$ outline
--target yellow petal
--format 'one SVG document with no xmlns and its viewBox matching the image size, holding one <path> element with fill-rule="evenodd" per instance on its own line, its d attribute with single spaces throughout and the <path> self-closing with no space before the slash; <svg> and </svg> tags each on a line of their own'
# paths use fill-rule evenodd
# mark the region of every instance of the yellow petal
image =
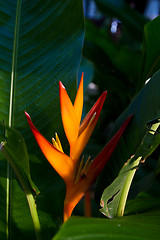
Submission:
<svg viewBox="0 0 160 240">
<path fill-rule="evenodd" d="M 57 139 L 52 138 L 52 140 L 53 146 L 61 152 L 64 153 L 60 140 L 57 133 L 55 133 L 55 138 Z"/>
<path fill-rule="evenodd" d="M 82 114 L 83 106 L 83 72 L 81 78 L 81 79 L 77 93 L 76 98 L 74 103 L 74 107 L 75 113 L 77 117 L 79 126 L 80 124 Z"/>
<path fill-rule="evenodd" d="M 61 82 L 59 82 L 59 86 L 60 102 L 61 113 L 64 130 L 67 138 L 70 144 L 73 142 L 75 142 L 78 136 L 79 126 L 79 122 L 76 114 L 75 113 L 74 106 L 73 106 L 71 101 L 67 93 L 65 88 Z"/>
<path fill-rule="evenodd" d="M 74 162 L 65 154 L 59 151 L 48 141 L 43 137 L 33 124 L 28 113 L 25 112 L 26 117 L 33 134 L 40 148 L 45 156 L 52 166 L 58 173 L 63 179 L 66 183 L 66 184 L 71 181 L 72 181 L 72 177 L 74 180 Z"/>
</svg>

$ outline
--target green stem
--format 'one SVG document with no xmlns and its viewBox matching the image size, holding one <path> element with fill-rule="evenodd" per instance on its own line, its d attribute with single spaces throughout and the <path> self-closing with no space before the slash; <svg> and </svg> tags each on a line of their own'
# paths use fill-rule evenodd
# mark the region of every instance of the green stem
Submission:
<svg viewBox="0 0 160 240">
<path fill-rule="evenodd" d="M 39 220 L 36 206 L 35 201 L 31 192 L 29 191 L 27 192 L 25 192 L 27 200 L 29 205 L 30 211 L 32 218 L 33 223 L 36 236 L 37 240 L 41 240 L 41 229 Z"/>
<path fill-rule="evenodd" d="M 37 240 L 41 240 L 41 229 L 38 215 L 36 206 L 34 198 L 29 185 L 25 183 L 25 181 L 21 174 L 18 170 L 16 167 L 16 169 L 14 168 L 15 171 L 17 176 L 18 177 L 23 189 L 27 199 L 30 210 L 30 212 L 32 219 L 34 227 L 34 229 L 36 237 Z"/>
<path fill-rule="evenodd" d="M 137 160 L 134 161 L 131 169 L 128 175 L 127 176 L 124 186 L 122 190 L 121 197 L 119 203 L 119 205 L 117 211 L 117 217 L 119 217 L 123 216 L 126 203 L 130 187 L 134 176 L 137 169 L 136 166 L 138 166 L 139 162 L 140 161 L 142 157 L 138 157 Z"/>
<path fill-rule="evenodd" d="M 34 198 L 32 193 L 31 190 L 29 183 L 27 185 L 23 177 L 20 172 L 16 166 L 15 167 L 13 161 L 11 164 L 21 184 L 27 199 L 30 210 L 31 215 L 34 227 L 34 229 L 36 237 L 37 240 L 41 240 L 41 229 L 38 215 L 36 206 Z"/>
<path fill-rule="evenodd" d="M 6 186 L 6 239 L 9 239 L 9 227 L 10 223 L 9 219 L 11 218 L 9 218 L 10 212 L 10 206 L 9 208 L 10 204 L 10 183 L 11 171 L 10 173 L 11 169 L 9 164 L 7 161 L 7 171 Z"/>
</svg>

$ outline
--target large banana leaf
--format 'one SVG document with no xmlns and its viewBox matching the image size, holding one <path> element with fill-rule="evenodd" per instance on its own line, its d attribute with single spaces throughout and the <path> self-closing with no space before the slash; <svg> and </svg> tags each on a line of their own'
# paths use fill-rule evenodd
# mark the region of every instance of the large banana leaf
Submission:
<svg viewBox="0 0 160 240">
<path fill-rule="evenodd" d="M 28 138 L 32 135 L 28 133 L 27 123 L 23 114 L 26 109 L 31 115 L 34 122 L 41 131 L 45 133 L 47 137 L 53 136 L 53 126 L 56 131 L 60 129 L 58 120 L 60 117 L 59 113 L 58 94 L 58 81 L 61 80 L 67 87 L 70 92 L 75 86 L 75 81 L 80 60 L 83 37 L 82 2 L 70 0 L 64 1 L 49 0 L 45 2 L 40 0 L 32 1 L 5 1 L 1 6 L 0 10 L 5 17 L 0 29 L 1 36 L 0 41 L 1 50 L 0 57 L 1 65 L 0 106 L 0 120 L 4 119 L 7 124 L 9 121 L 9 111 L 10 114 L 12 126 L 17 128 Z M 10 103 L 10 96 L 11 90 L 13 91 L 13 97 Z M 13 80 L 13 84 L 11 89 L 11 80 Z M 10 108 L 12 103 L 12 108 Z"/>
<path fill-rule="evenodd" d="M 64 194 L 64 184 L 45 159 L 37 157 L 34 153 L 38 151 L 36 144 L 27 124 L 24 113 L 25 109 L 29 112 L 37 128 L 44 134 L 46 138 L 51 139 L 56 131 L 63 136 L 62 126 L 60 118 L 59 104 L 58 81 L 61 80 L 73 98 L 76 88 L 76 77 L 80 61 L 84 34 L 82 0 L 51 0 L 47 1 L 37 0 L 32 1 L 24 0 L 11 1 L 7 0 L 5 1 L 0 1 L 0 12 L 1 16 L 0 25 L 0 108 L 0 121 L 4 121 L 8 125 L 15 128 L 22 134 L 27 143 L 30 155 L 31 165 L 31 176 L 41 192 L 37 199 L 37 203 L 42 229 L 46 239 L 49 239 L 57 229 L 61 220 Z M 17 182 L 16 177 L 9 167 L 1 155 L 0 158 L 0 213 L 0 239 L 7 239 L 22 239 L 35 238 L 33 228 L 31 217 L 25 196 L 21 188 Z M 1 140 L 4 140 L 5 131 L 1 130 Z"/>
</svg>

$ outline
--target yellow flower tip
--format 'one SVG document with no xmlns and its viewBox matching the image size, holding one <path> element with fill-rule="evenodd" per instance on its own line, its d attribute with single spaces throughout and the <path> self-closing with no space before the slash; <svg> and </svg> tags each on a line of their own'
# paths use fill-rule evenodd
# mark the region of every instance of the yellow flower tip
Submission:
<svg viewBox="0 0 160 240">
<path fill-rule="evenodd" d="M 55 133 L 56 140 L 57 146 L 58 144 L 59 152 L 60 150 L 63 154 L 64 153 L 60 140 L 57 133 Z"/>
<path fill-rule="evenodd" d="M 60 152 L 64 153 L 62 146 L 58 136 L 57 133 L 55 133 L 55 138 L 52 138 L 52 142 L 54 147 L 54 146 L 56 149 L 59 150 Z M 57 138 L 55 139 L 55 138 Z"/>
<path fill-rule="evenodd" d="M 52 139 L 52 143 L 54 147 L 58 150 L 59 150 L 58 147 L 56 140 L 53 138 Z"/>
</svg>

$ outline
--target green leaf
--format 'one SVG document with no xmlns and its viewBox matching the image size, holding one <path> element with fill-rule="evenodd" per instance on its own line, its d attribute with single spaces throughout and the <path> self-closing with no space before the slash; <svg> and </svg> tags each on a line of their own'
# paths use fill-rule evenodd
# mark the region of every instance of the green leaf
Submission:
<svg viewBox="0 0 160 240">
<path fill-rule="evenodd" d="M 111 36 L 111 34 L 107 32 L 105 28 L 99 28 L 90 21 L 89 20 L 87 21 L 86 19 L 86 34 L 85 36 L 87 41 L 91 42 L 91 44 L 94 44 L 102 50 L 103 50 L 105 54 L 106 54 L 113 65 L 112 67 L 113 67 L 126 74 L 129 78 L 130 79 L 135 82 L 135 78 L 138 78 L 141 62 L 141 52 L 140 47 L 132 47 L 121 41 L 117 42 L 115 42 Z"/>
<path fill-rule="evenodd" d="M 25 120 L 24 111 L 27 109 L 39 130 L 43 132 L 47 138 L 53 137 L 53 130 L 62 133 L 62 123 L 56 119 L 60 119 L 58 82 L 61 80 L 73 97 L 76 90 L 76 86 L 75 82 L 81 57 L 81 53 L 83 42 L 84 31 L 83 26 L 82 0 L 75 1 L 71 0 L 63 1 L 51 0 L 47 1 L 37 0 L 33 2 L 24 0 L 11 2 L 8 0 L 1 6 L 1 12 L 7 15 L 0 27 L 0 32 L 2 36 L 0 40 L 1 51 L 0 55 L 1 67 L 0 66 L 1 73 L 0 82 L 1 80 L 0 93 L 0 119 L 5 121 L 7 125 L 9 121 L 9 110 L 11 107 L 12 117 L 12 126 L 21 132 L 27 140 L 29 148 L 33 150 L 32 135 L 28 130 L 27 120 Z M 12 100 L 10 95 L 13 92 Z M 18 2 L 20 6 L 17 7 Z"/>
<path fill-rule="evenodd" d="M 134 215 L 129 215 L 119 218 L 108 219 L 92 218 L 79 218 L 73 217 L 68 220 L 62 227 L 58 233 L 53 239 L 56 240 L 74 239 L 78 240 L 82 239 L 86 240 L 91 239 L 95 240 L 100 239 L 119 239 L 128 240 L 128 238 L 136 240 L 146 240 L 153 239 L 157 240 L 159 237 L 159 232 L 160 210 L 160 199 L 145 198 L 143 199 L 137 199 L 129 203 L 128 210 L 127 214 L 134 212 Z M 152 209 L 150 207 L 152 202 Z"/>
<path fill-rule="evenodd" d="M 101 143 L 106 141 L 106 135 L 102 136 L 102 131 L 104 131 L 104 124 L 106 129 L 108 129 L 108 124 L 112 123 L 124 110 L 128 105 L 134 93 L 133 91 L 135 84 L 135 80 L 132 84 L 130 76 L 136 75 L 134 72 L 130 72 L 129 77 L 121 71 L 116 68 L 102 48 L 94 44 L 90 41 L 84 41 L 83 55 L 93 63 L 94 69 L 94 76 L 92 81 L 95 83 L 98 89 L 94 96 L 91 95 L 89 91 L 86 91 L 86 96 L 87 101 L 85 101 L 85 108 L 87 104 L 88 110 L 91 108 L 93 99 L 94 97 L 94 101 L 96 101 L 100 93 L 104 91 L 104 90 L 108 90 L 107 98 L 103 107 L 103 114 L 98 121 L 98 128 L 95 129 L 93 133 L 95 137 L 92 137 L 91 140 L 95 140 L 95 144 L 99 143 L 98 140 Z M 88 30 L 86 25 L 86 31 Z M 95 37 L 94 33 L 93 35 L 94 39 Z M 101 149 L 104 146 L 102 145 Z"/>
<path fill-rule="evenodd" d="M 110 218 L 117 216 L 123 216 L 124 211 L 129 190 L 135 173 L 140 164 L 140 163 L 144 163 L 144 162 L 149 155 L 157 148 L 160 143 L 160 133 L 158 129 L 160 125 L 160 121 L 158 119 L 156 123 L 155 119 L 154 122 L 151 127 L 145 135 L 135 153 L 127 163 L 125 163 L 118 176 L 109 187 L 106 188 L 103 193 L 101 200 L 101 205 L 102 209 L 100 211 L 105 215 Z"/>
<path fill-rule="evenodd" d="M 102 173 L 98 182 L 97 189 L 97 198 L 101 196 L 101 194 L 105 187 L 111 183 L 118 174 L 123 165 L 127 162 L 129 158 L 137 152 L 136 159 L 141 155 L 144 157 L 151 153 L 154 148 L 154 143 L 156 147 L 159 141 L 159 135 L 153 136 L 148 131 L 147 122 L 160 117 L 160 91 L 159 87 L 160 83 L 160 71 L 158 71 L 138 94 L 128 107 L 122 114 L 116 122 L 115 127 L 112 132 L 110 137 L 114 135 L 118 128 L 126 118 L 128 115 L 133 114 L 133 119 L 123 136 L 111 158 L 109 162 Z M 139 149 L 141 151 L 138 154 Z"/>
<path fill-rule="evenodd" d="M 141 82 L 143 83 L 149 78 L 158 70 L 160 69 L 160 59 L 159 54 L 160 48 L 159 44 L 160 40 L 160 17 L 158 17 L 156 18 L 145 25 L 144 30 L 144 34 L 143 53 L 143 61 L 141 73 Z"/>
</svg>

